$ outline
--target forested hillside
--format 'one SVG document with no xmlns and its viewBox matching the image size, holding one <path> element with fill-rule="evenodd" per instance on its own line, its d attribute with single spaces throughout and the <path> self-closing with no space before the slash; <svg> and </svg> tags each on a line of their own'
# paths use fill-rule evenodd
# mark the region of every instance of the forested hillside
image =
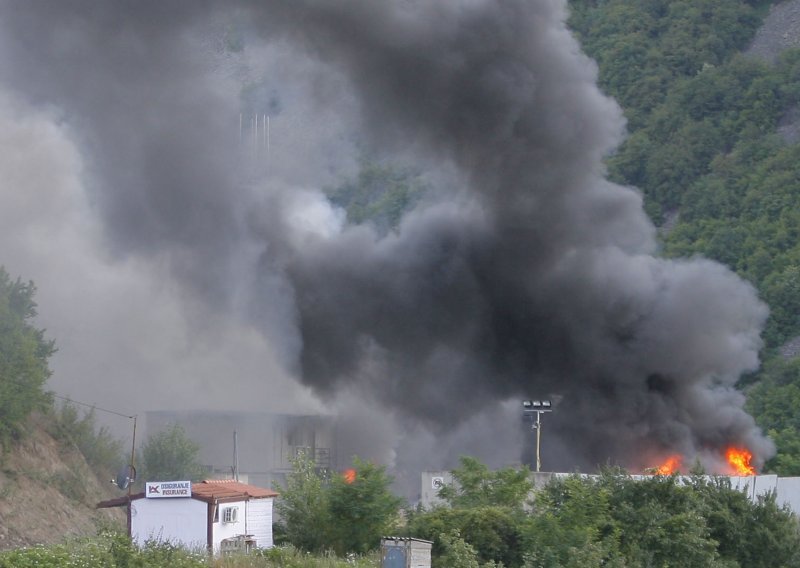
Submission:
<svg viewBox="0 0 800 568">
<path fill-rule="evenodd" d="M 741 381 L 741 387 L 747 391 L 749 409 L 777 443 L 779 455 L 767 464 L 769 471 L 800 476 L 800 417 L 792 410 L 800 406 L 800 364 L 794 358 L 800 338 L 800 207 L 800 146 L 793 134 L 800 93 L 800 49 L 786 49 L 775 58 L 747 52 L 774 3 L 736 0 L 570 0 L 570 24 L 586 53 L 598 63 L 601 88 L 621 104 L 628 122 L 629 138 L 607 161 L 611 180 L 641 189 L 647 211 L 660 230 L 663 255 L 674 257 L 701 255 L 723 263 L 755 286 L 772 313 L 763 334 L 762 371 Z M 361 177 L 329 191 L 332 201 L 347 208 L 349 222 L 375 221 L 381 233 L 397 226 L 401 210 L 416 202 L 423 190 L 416 175 L 365 161 Z"/>
<path fill-rule="evenodd" d="M 621 1 L 599 2 L 573 0 L 571 23 L 588 54 L 599 62 L 601 86 L 621 103 L 629 122 L 630 137 L 608 162 L 611 177 L 617 182 L 638 187 L 645 195 L 647 211 L 662 229 L 663 253 L 669 256 L 703 255 L 725 264 L 754 285 L 770 308 L 770 317 L 764 332 L 763 371 L 744 380 L 750 410 L 779 446 L 777 456 L 766 467 L 784 475 L 800 475 L 800 424 L 794 411 L 799 403 L 800 374 L 792 346 L 800 332 L 800 213 L 796 205 L 800 196 L 800 146 L 778 129 L 793 116 L 800 97 L 800 49 L 785 50 L 775 61 L 746 52 L 769 8 L 769 3 L 726 0 L 625 2 Z"/>
</svg>

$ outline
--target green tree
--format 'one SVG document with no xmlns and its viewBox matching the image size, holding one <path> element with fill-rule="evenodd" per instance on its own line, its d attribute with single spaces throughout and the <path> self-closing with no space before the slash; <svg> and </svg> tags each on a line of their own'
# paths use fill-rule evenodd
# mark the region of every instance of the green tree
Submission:
<svg viewBox="0 0 800 568">
<path fill-rule="evenodd" d="M 580 560 L 588 560 L 587 555 L 603 560 L 592 565 L 615 566 L 621 557 L 620 549 L 620 530 L 611 510 L 613 493 L 620 488 L 600 485 L 596 480 L 575 475 L 566 478 L 554 480 L 536 494 L 533 513 L 528 522 L 524 525 L 527 561 L 525 566 L 549 567 L 579 565 Z"/>
<path fill-rule="evenodd" d="M 448 506 L 420 512 L 411 516 L 408 523 L 410 534 L 433 541 L 435 555 L 443 555 L 445 550 L 442 537 L 454 531 L 476 551 L 478 560 L 483 563 L 496 562 L 508 567 L 522 566 L 522 526 L 526 521 L 525 505 L 532 491 L 530 471 L 527 467 L 492 470 L 475 458 L 463 455 L 460 460 L 460 466 L 452 471 L 453 483 L 440 489 L 439 496 L 446 501 Z"/>
<path fill-rule="evenodd" d="M 37 314 L 34 298 L 36 289 L 33 282 L 24 283 L 20 279 L 12 280 L 4 268 L 0 266 L 0 444 L 6 449 L 10 440 L 23 433 L 25 420 L 34 409 L 47 407 L 50 401 L 43 388 L 51 373 L 48 364 L 49 357 L 56 351 L 54 342 L 45 338 L 44 330 L 35 328 L 32 321 Z"/>
<path fill-rule="evenodd" d="M 339 475 L 331 479 L 329 497 L 331 519 L 336 520 L 332 526 L 333 538 L 333 549 L 340 554 L 352 552 L 365 553 L 378 547 L 382 536 L 390 533 L 399 521 L 398 513 L 403 500 L 392 493 L 390 487 L 393 479 L 386 474 L 385 467 L 363 461 L 356 457 L 353 463 L 356 477 L 349 479 Z"/>
<path fill-rule="evenodd" d="M 281 494 L 275 506 L 280 520 L 280 530 L 285 536 L 285 540 L 299 549 L 317 553 L 331 550 L 340 555 L 351 553 L 365 553 L 378 547 L 381 536 L 391 533 L 399 519 L 399 508 L 404 501 L 390 492 L 392 478 L 387 475 L 384 467 L 354 459 L 354 476 L 330 476 L 316 468 L 312 458 L 301 456 L 293 461 L 293 470 L 287 477 L 286 485 L 275 488 Z"/>
<path fill-rule="evenodd" d="M 435 556 L 445 555 L 447 547 L 444 537 L 455 532 L 476 551 L 476 558 L 484 563 L 496 562 L 508 567 L 522 566 L 522 556 L 523 548 L 522 527 L 525 522 L 524 516 L 514 514 L 507 507 L 487 506 L 477 506 L 468 508 L 454 509 L 447 507 L 439 507 L 429 511 L 415 514 L 410 517 L 408 524 L 408 532 L 415 537 L 433 541 L 433 552 Z"/>
<path fill-rule="evenodd" d="M 744 493 L 731 488 L 729 480 L 695 476 L 688 481 L 672 476 L 654 476 L 636 479 L 617 470 L 608 470 L 595 477 L 574 476 L 555 480 L 537 494 L 527 533 L 528 566 L 695 566 L 699 567 L 746 566 L 800 566 L 800 534 L 796 517 L 788 511 L 776 506 L 774 495 L 753 501 Z"/>
<path fill-rule="evenodd" d="M 521 509 L 533 487 L 530 478 L 530 471 L 527 467 L 515 468 L 505 468 L 493 471 L 474 457 L 462 456 L 460 460 L 460 466 L 451 472 L 454 480 L 453 484 L 440 489 L 438 495 L 455 508 L 464 508 L 482 506 L 494 506 L 507 507 L 513 509 Z"/>
<path fill-rule="evenodd" d="M 699 503 L 698 509 L 707 521 L 710 538 L 717 543 L 717 549 L 721 558 L 738 562 L 738 565 L 766 568 L 770 566 L 800 566 L 800 537 L 796 516 L 789 511 L 778 506 L 774 494 L 759 497 L 755 503 L 743 492 L 732 489 L 729 478 L 710 479 L 697 477 L 693 481 L 693 489 Z"/>
<path fill-rule="evenodd" d="M 140 479 L 145 481 L 200 480 L 205 476 L 205 470 L 198 460 L 199 446 L 188 437 L 184 429 L 179 424 L 174 424 L 151 436 L 141 450 L 142 464 Z"/>
<path fill-rule="evenodd" d="M 283 539 L 297 548 L 305 551 L 319 553 L 331 548 L 331 538 L 330 534 L 332 521 L 329 503 L 328 477 L 316 469 L 314 462 L 311 458 L 301 455 L 292 460 L 293 471 L 287 475 L 286 485 L 275 487 L 280 495 L 276 503 L 276 511 L 280 520 L 279 527 Z"/>
<path fill-rule="evenodd" d="M 478 555 L 474 547 L 462 539 L 457 529 L 441 535 L 442 551 L 435 559 L 432 564 L 435 568 L 480 568 L 478 559 Z"/>
</svg>

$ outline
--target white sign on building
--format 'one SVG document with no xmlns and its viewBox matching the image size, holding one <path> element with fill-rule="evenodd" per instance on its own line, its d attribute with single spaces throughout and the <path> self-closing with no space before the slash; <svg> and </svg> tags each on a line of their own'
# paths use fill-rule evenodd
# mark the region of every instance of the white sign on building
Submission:
<svg viewBox="0 0 800 568">
<path fill-rule="evenodd" d="M 167 498 L 192 497 L 191 481 L 186 481 L 152 482 L 146 482 L 145 495 L 146 498 Z"/>
</svg>

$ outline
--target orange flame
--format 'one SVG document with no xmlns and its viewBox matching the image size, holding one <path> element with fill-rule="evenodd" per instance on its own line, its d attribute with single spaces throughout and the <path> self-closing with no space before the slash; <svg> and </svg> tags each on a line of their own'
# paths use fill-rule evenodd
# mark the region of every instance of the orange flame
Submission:
<svg viewBox="0 0 800 568">
<path fill-rule="evenodd" d="M 682 456 L 676 454 L 670 456 L 659 466 L 653 469 L 656 475 L 670 475 L 678 471 L 682 464 Z"/>
<path fill-rule="evenodd" d="M 350 484 L 352 484 L 356 479 L 356 470 L 354 469 L 347 469 L 342 473 L 345 483 Z"/>
<path fill-rule="evenodd" d="M 744 448 L 729 447 L 726 451 L 726 459 L 736 475 L 747 476 L 757 474 L 753 466 L 751 466 L 752 453 Z"/>
</svg>

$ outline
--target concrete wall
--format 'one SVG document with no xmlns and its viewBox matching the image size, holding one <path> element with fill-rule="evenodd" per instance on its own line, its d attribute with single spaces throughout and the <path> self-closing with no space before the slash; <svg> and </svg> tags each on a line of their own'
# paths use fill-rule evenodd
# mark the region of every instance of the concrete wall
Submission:
<svg viewBox="0 0 800 568">
<path fill-rule="evenodd" d="M 786 505 L 800 516 L 800 477 L 788 477 L 786 478 L 778 478 L 777 483 L 777 503 Z"/>
<path fill-rule="evenodd" d="M 426 508 L 430 508 L 437 505 L 443 505 L 445 502 L 438 497 L 438 492 L 440 484 L 449 485 L 453 484 L 453 477 L 449 471 L 425 471 L 421 473 L 421 484 L 420 503 Z"/>
<path fill-rule="evenodd" d="M 135 500 L 132 504 L 131 515 L 131 531 L 134 542 L 142 547 L 148 539 L 160 540 L 182 545 L 187 548 L 192 549 L 200 548 L 205 549 L 207 544 L 207 504 L 191 498 L 171 498 L 151 499 L 144 498 Z"/>
</svg>

